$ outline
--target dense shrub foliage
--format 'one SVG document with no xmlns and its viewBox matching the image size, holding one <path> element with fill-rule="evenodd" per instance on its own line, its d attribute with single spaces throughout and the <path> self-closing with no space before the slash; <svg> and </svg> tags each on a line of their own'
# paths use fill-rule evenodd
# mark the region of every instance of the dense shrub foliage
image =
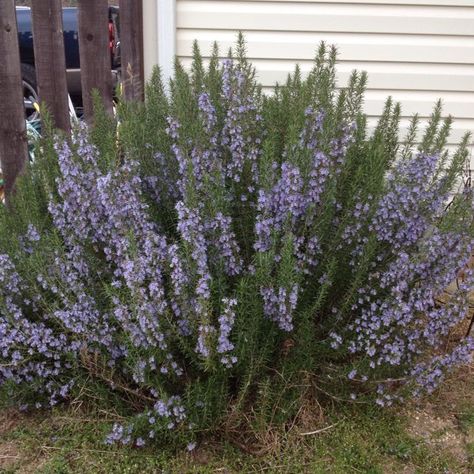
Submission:
<svg viewBox="0 0 474 474">
<path fill-rule="evenodd" d="M 187 73 L 178 62 L 169 94 L 165 93 L 157 70 L 148 86 L 146 104 L 121 104 L 118 125 L 98 108 L 95 126 L 77 128 L 70 141 L 46 134 L 10 208 L 0 212 L 0 382 L 13 399 L 26 406 L 46 407 L 65 399 L 100 399 L 127 419 L 114 427 L 107 440 L 141 445 L 157 439 L 181 439 L 193 446 L 195 437 L 245 413 L 247 421 L 280 423 L 294 416 L 310 394 L 332 393 L 343 399 L 371 399 L 383 405 L 436 388 L 447 370 L 469 360 L 474 341 L 459 330 L 469 317 L 467 295 L 473 283 L 469 270 L 453 296 L 442 305 L 438 299 L 468 259 L 473 247 L 473 195 L 459 185 L 468 151 L 468 136 L 450 156 L 445 149 L 452 119 L 442 119 L 439 103 L 419 145 L 415 145 L 419 120 L 414 117 L 406 138 L 399 137 L 400 107 L 389 99 L 374 132 L 369 134 L 362 108 L 366 74 L 354 72 L 346 89 L 335 88 L 335 49 L 321 45 L 309 76 L 303 80 L 298 69 L 272 95 L 263 95 L 240 40 L 234 53 L 220 63 L 216 48 L 206 69 L 196 48 L 191 72 Z"/>
</svg>

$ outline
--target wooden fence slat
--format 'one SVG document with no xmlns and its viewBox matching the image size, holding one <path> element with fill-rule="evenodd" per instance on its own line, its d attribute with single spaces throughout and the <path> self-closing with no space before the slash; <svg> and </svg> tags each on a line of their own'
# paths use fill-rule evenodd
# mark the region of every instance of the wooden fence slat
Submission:
<svg viewBox="0 0 474 474">
<path fill-rule="evenodd" d="M 123 87 L 123 95 L 125 100 L 132 100 L 141 101 L 144 97 L 144 79 L 143 56 L 143 7 L 142 0 L 120 0 L 120 34 L 121 72 Z"/>
<path fill-rule="evenodd" d="M 32 20 L 36 74 L 40 101 L 45 102 L 56 126 L 68 133 L 70 132 L 70 124 L 64 43 L 62 17 L 62 4 L 61 0 L 32 1 Z"/>
<path fill-rule="evenodd" d="M 82 91 L 85 119 L 90 122 L 93 118 L 92 90 L 97 89 L 101 96 L 106 110 L 111 114 L 113 110 L 112 99 L 112 88 L 111 55 L 109 45 L 108 16 L 108 0 L 79 0 L 78 7 L 79 29 L 79 41 Z"/>
<path fill-rule="evenodd" d="M 13 190 L 16 178 L 24 168 L 27 158 L 27 146 L 25 116 L 23 98 L 18 35 L 14 0 L 0 0 L 0 56 L 2 63 L 0 70 L 0 160 L 4 177 L 7 201 Z"/>
</svg>

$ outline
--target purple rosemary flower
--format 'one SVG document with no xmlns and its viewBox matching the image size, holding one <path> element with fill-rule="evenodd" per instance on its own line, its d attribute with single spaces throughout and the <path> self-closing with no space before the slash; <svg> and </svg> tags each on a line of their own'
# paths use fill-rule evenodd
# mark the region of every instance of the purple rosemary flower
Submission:
<svg viewBox="0 0 474 474">
<path fill-rule="evenodd" d="M 207 132 L 210 133 L 213 129 L 217 123 L 216 110 L 212 104 L 208 92 L 202 92 L 198 98 L 198 105 L 199 109 L 202 114 L 202 116 L 205 126 Z"/>
<path fill-rule="evenodd" d="M 289 163 L 285 162 L 281 165 L 281 176 L 273 188 L 268 193 L 260 189 L 258 197 L 258 213 L 255 226 L 255 230 L 257 238 L 256 242 L 254 246 L 257 251 L 264 252 L 270 248 L 272 233 L 280 231 L 286 226 L 293 228 L 299 220 L 303 217 L 306 210 L 306 201 L 303 191 L 303 182 L 300 171 L 298 167 Z"/>
<path fill-rule="evenodd" d="M 260 291 L 263 298 L 263 304 L 264 314 L 270 319 L 276 322 L 281 330 L 288 332 L 293 331 L 293 314 L 297 304 L 299 290 L 298 285 L 294 285 L 290 291 L 285 288 L 281 287 L 276 292 L 272 287 L 262 288 Z"/>
<path fill-rule="evenodd" d="M 254 97 L 247 91 L 251 85 L 245 74 L 228 58 L 223 62 L 222 85 L 222 95 L 226 108 L 226 113 L 222 133 L 222 146 L 229 151 L 230 157 L 226 164 L 225 174 L 236 183 L 242 182 L 244 170 L 249 165 L 253 178 L 253 182 L 257 182 L 257 160 L 260 154 L 260 138 L 255 137 L 255 129 L 261 119 L 257 112 Z"/>
<path fill-rule="evenodd" d="M 214 234 L 214 243 L 219 253 L 220 258 L 224 261 L 226 273 L 231 276 L 235 276 L 240 274 L 242 270 L 242 260 L 240 256 L 240 251 L 235 234 L 232 229 L 232 220 L 229 216 L 225 216 L 219 211 L 211 222 L 210 227 Z"/>
<path fill-rule="evenodd" d="M 210 290 L 209 285 L 211 278 L 208 266 L 207 250 L 208 244 L 204 232 L 205 229 L 198 209 L 193 210 L 188 209 L 181 200 L 176 204 L 176 208 L 178 215 L 178 222 L 177 227 L 183 240 L 190 245 L 192 258 L 196 266 L 196 272 L 198 276 L 198 280 L 196 286 L 196 295 L 200 298 L 208 299 L 210 296 Z"/>
<path fill-rule="evenodd" d="M 217 353 L 222 354 L 221 361 L 225 367 L 229 368 L 238 361 L 236 358 L 228 355 L 234 349 L 234 345 L 229 339 L 235 320 L 235 312 L 233 308 L 237 305 L 237 300 L 225 298 L 221 301 L 225 309 L 218 320 L 219 324 L 219 331 Z"/>
</svg>

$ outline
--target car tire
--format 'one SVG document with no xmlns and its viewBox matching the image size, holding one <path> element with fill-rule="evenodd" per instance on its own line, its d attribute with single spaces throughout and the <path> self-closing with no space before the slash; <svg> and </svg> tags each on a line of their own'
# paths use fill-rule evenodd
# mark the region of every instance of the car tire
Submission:
<svg viewBox="0 0 474 474">
<path fill-rule="evenodd" d="M 33 102 L 38 102 L 38 93 L 36 76 L 36 72 L 34 67 L 30 65 L 26 64 L 21 64 L 21 71 L 23 86 L 23 93 L 25 109 L 25 118 L 29 121 L 37 120 L 39 118 L 39 114 L 33 105 Z"/>
</svg>

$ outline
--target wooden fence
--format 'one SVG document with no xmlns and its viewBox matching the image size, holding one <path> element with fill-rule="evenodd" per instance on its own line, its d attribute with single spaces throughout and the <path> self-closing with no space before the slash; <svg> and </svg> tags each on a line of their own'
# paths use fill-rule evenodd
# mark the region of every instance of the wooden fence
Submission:
<svg viewBox="0 0 474 474">
<path fill-rule="evenodd" d="M 17 24 L 14 0 L 0 0 L 0 57 L 4 61 L 0 71 L 0 160 L 5 186 L 7 201 L 14 189 L 14 182 L 24 168 L 27 157 L 27 145 Z M 39 98 L 47 107 L 56 127 L 69 134 L 70 126 L 62 18 L 62 0 L 32 1 L 32 24 L 36 75 Z M 107 111 L 112 114 L 112 79 L 109 29 L 108 0 L 78 0 L 78 25 L 82 94 L 85 120 L 92 121 L 92 106 L 91 93 L 95 88 L 99 91 Z M 125 100 L 143 100 L 143 37 L 142 0 L 119 0 L 121 68 L 123 80 L 123 96 Z"/>
</svg>

